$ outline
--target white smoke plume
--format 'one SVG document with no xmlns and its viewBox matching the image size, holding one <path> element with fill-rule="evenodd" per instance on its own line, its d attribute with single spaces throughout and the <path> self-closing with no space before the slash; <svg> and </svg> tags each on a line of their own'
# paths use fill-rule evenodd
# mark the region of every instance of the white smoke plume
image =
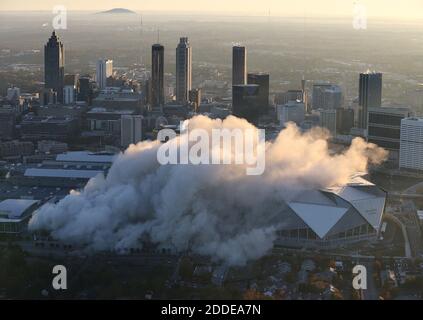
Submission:
<svg viewBox="0 0 423 320">
<path fill-rule="evenodd" d="M 190 250 L 196 253 L 209 256 L 218 261 L 233 265 L 242 265 L 250 260 L 262 257 L 273 247 L 277 229 L 282 223 L 280 214 L 285 202 L 304 190 L 328 187 L 348 182 L 351 176 L 359 172 L 365 172 L 369 163 L 380 163 L 386 156 L 386 151 L 361 139 L 355 139 L 349 149 L 339 154 L 332 154 L 328 147 L 327 132 L 317 129 L 302 134 L 293 123 L 281 132 L 273 143 L 266 142 L 266 169 L 262 176 L 247 176 L 243 165 L 159 165 L 156 155 L 160 145 L 158 141 L 141 143 L 131 146 L 116 159 L 106 178 L 101 176 L 91 179 L 82 191 L 73 191 L 60 202 L 43 206 L 30 222 L 30 230 L 49 230 L 53 238 L 86 245 L 91 250 L 116 250 L 139 246 L 139 239 L 147 239 L 153 243 L 161 245 L 170 245 L 179 251 Z M 231 116 L 224 120 L 212 120 L 202 115 L 189 120 L 189 129 L 202 128 L 210 131 L 214 128 L 224 128 L 257 129 L 246 121 Z"/>
</svg>

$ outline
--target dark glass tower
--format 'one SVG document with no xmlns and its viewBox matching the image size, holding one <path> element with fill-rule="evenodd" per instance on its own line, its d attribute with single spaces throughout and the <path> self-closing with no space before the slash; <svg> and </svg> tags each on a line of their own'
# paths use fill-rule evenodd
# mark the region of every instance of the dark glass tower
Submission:
<svg viewBox="0 0 423 320">
<path fill-rule="evenodd" d="M 49 40 L 45 47 L 44 53 L 45 83 L 45 89 L 51 89 L 57 93 L 57 97 L 59 102 L 63 102 L 64 73 L 64 47 L 56 35 L 54 30 Z"/>
<path fill-rule="evenodd" d="M 259 85 L 259 103 L 261 106 L 262 114 L 263 114 L 267 113 L 269 105 L 270 83 L 270 78 L 269 74 L 265 73 L 249 73 L 248 76 L 247 82 L 248 84 L 252 84 Z"/>
<path fill-rule="evenodd" d="M 151 90 L 151 103 L 153 107 L 158 107 L 164 105 L 164 48 L 161 44 L 156 44 L 152 46 L 152 67 Z"/>
<path fill-rule="evenodd" d="M 247 55 L 246 48 L 242 46 L 234 46 L 233 49 L 232 73 L 232 85 L 243 85 L 247 83 Z"/>
<path fill-rule="evenodd" d="M 374 108 L 381 107 L 382 95 L 382 73 L 367 72 L 360 74 L 359 85 L 359 105 L 360 109 L 359 118 L 359 126 L 363 129 L 367 129 L 368 119 L 368 108 Z"/>
<path fill-rule="evenodd" d="M 180 38 L 180 42 L 177 47 L 176 52 L 176 99 L 178 103 L 185 104 L 189 101 L 189 92 L 192 88 L 192 48 L 190 45 L 187 37 L 182 37 L 184 38 Z"/>
</svg>

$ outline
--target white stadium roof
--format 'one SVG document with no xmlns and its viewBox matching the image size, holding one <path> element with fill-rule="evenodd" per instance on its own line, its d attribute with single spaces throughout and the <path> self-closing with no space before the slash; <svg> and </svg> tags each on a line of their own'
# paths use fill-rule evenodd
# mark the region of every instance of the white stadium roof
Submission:
<svg viewBox="0 0 423 320">
<path fill-rule="evenodd" d="M 25 177 L 56 178 L 62 178 L 89 179 L 94 177 L 100 174 L 103 174 L 103 171 L 89 170 L 83 170 L 51 169 L 47 169 L 29 168 L 31 169 L 26 169 L 25 173 Z"/>
<path fill-rule="evenodd" d="M 8 199 L 1 202 L 0 203 L 0 213 L 6 213 L 8 217 L 8 219 L 20 219 L 27 209 L 40 201 L 35 200 L 13 199 Z"/>
<path fill-rule="evenodd" d="M 348 210 L 348 208 L 336 207 L 329 206 L 323 205 L 309 204 L 299 203 L 287 203 L 303 221 L 322 239 L 343 216 Z"/>
<path fill-rule="evenodd" d="M 386 198 L 386 194 L 372 183 L 360 177 L 353 177 L 350 183 L 342 186 L 330 188 L 323 190 L 313 190 L 304 192 L 287 204 L 292 211 L 299 218 L 322 239 L 336 233 L 343 232 L 345 228 L 354 227 L 367 222 L 373 229 L 378 230 L 380 226 L 385 205 Z M 290 228 L 289 224 L 286 228 Z"/>
</svg>

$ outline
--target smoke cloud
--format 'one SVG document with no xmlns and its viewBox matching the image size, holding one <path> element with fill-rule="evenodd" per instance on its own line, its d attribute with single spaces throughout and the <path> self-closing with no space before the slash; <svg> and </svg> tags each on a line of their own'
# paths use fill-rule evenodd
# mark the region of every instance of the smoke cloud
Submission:
<svg viewBox="0 0 423 320">
<path fill-rule="evenodd" d="M 320 128 L 303 133 L 293 124 L 289 124 L 272 143 L 266 141 L 266 169 L 262 176 L 247 176 L 244 165 L 159 165 L 156 154 L 161 142 L 143 142 L 131 146 L 115 160 L 107 176 L 98 176 L 90 180 L 82 191 L 73 191 L 60 202 L 43 206 L 30 222 L 30 230 L 47 230 L 56 239 L 85 245 L 88 250 L 120 250 L 124 248 L 139 247 L 141 239 L 181 251 L 188 250 L 231 265 L 243 265 L 248 261 L 261 257 L 270 251 L 276 238 L 276 230 L 284 223 L 281 212 L 286 202 L 305 190 L 324 188 L 346 183 L 358 172 L 365 172 L 370 163 L 379 163 L 385 159 L 386 151 L 359 138 L 355 139 L 350 147 L 342 153 L 333 154 L 328 147 L 328 133 Z M 212 120 L 203 116 L 197 116 L 189 121 L 189 129 L 200 128 L 209 131 L 220 128 L 258 130 L 246 121 L 231 116 L 224 120 Z M 174 143 L 176 138 L 166 143 Z"/>
</svg>

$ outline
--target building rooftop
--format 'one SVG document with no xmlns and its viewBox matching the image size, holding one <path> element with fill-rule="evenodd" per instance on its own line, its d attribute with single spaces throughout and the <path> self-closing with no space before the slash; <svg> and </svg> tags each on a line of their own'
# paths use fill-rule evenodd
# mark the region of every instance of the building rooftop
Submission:
<svg viewBox="0 0 423 320">
<path fill-rule="evenodd" d="M 92 153 L 88 151 L 77 151 L 73 152 L 69 152 L 57 155 L 56 160 L 56 161 L 69 162 L 81 162 L 102 163 L 111 163 L 116 159 L 117 155 L 109 153 Z"/>
<path fill-rule="evenodd" d="M 25 170 L 24 176 L 27 177 L 51 178 L 77 179 L 90 179 L 100 174 L 104 174 L 104 171 L 90 170 L 83 170 L 61 169 L 45 169 L 31 168 Z"/>
<path fill-rule="evenodd" d="M 377 113 L 387 113 L 394 114 L 403 115 L 406 113 L 410 113 L 411 111 L 412 110 L 408 107 L 404 106 L 405 107 L 391 106 L 384 106 L 380 107 L 372 107 L 367 110 L 370 112 Z"/>
<path fill-rule="evenodd" d="M 13 199 L 8 199 L 1 202 L 0 203 L 0 217 L 14 220 L 21 219 L 26 210 L 27 210 L 32 206 L 38 203 L 40 201 L 35 200 Z"/>
<path fill-rule="evenodd" d="M 410 122 L 415 122 L 421 124 L 423 123 L 423 117 L 408 117 L 410 118 L 406 118 L 401 121 L 405 121 Z"/>
</svg>

